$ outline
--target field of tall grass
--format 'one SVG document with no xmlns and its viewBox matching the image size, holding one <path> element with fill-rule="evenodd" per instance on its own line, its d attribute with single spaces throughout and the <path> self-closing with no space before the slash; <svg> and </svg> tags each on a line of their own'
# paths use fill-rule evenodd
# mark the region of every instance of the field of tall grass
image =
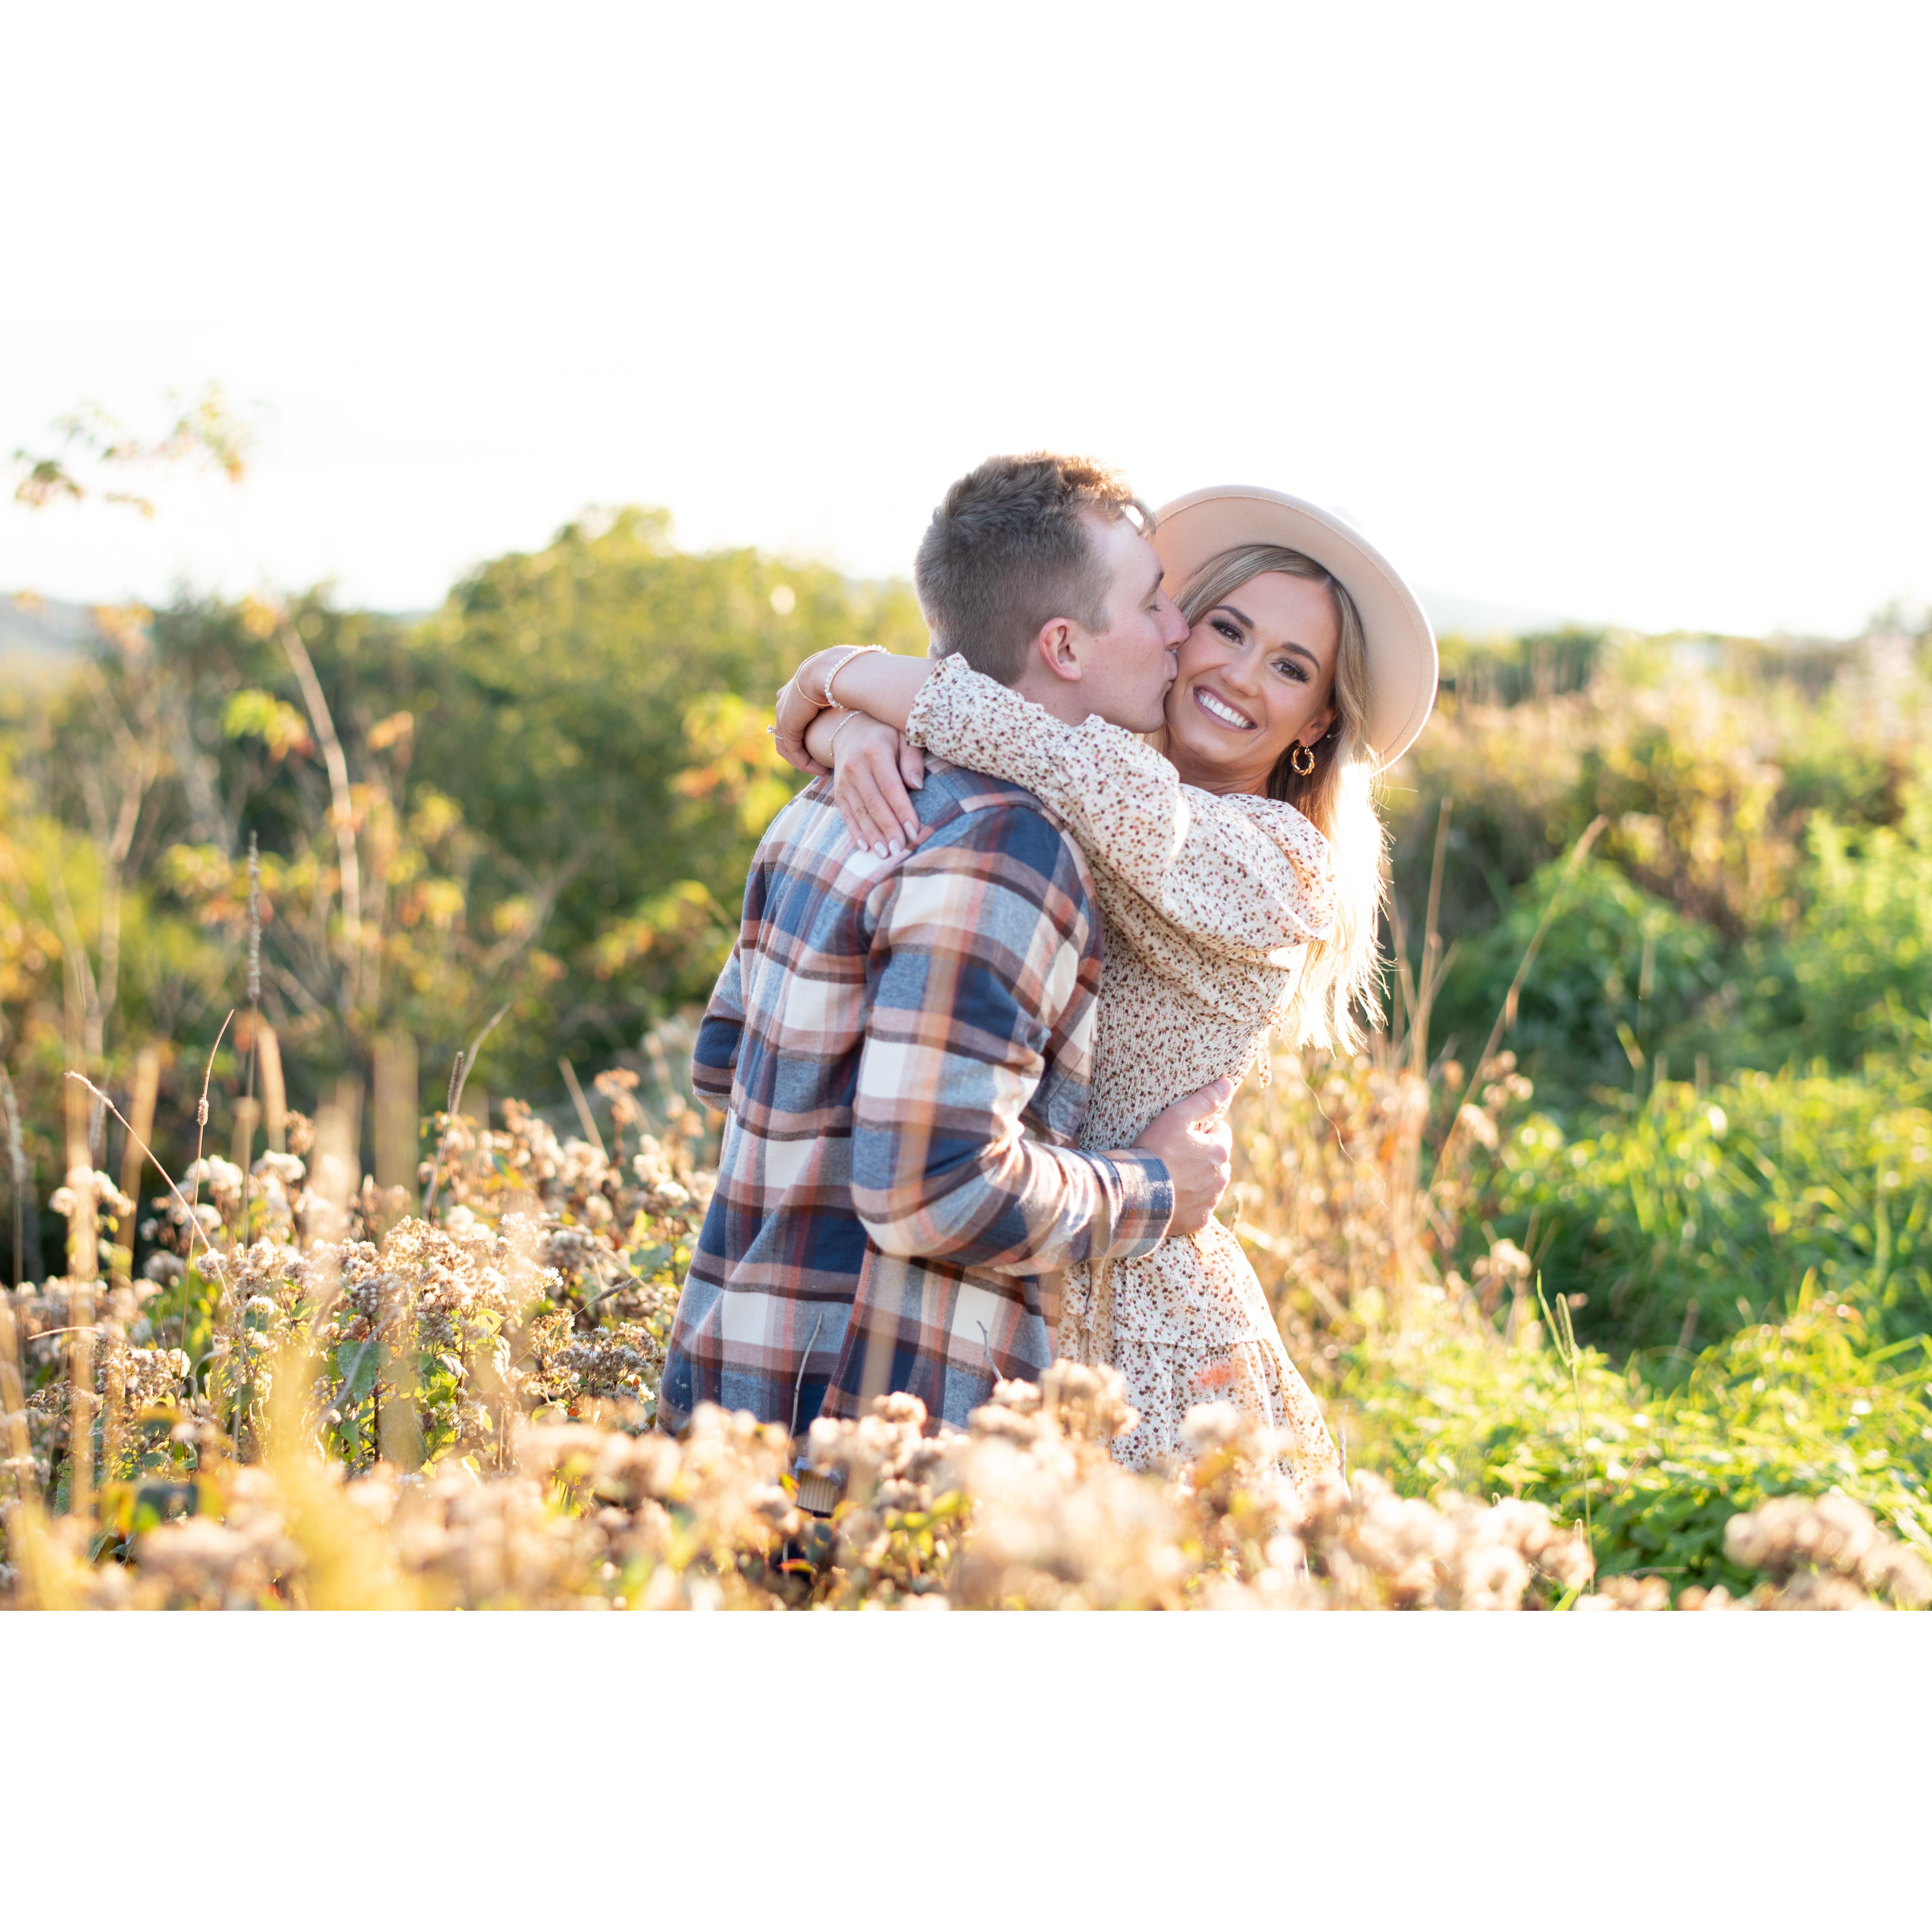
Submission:
<svg viewBox="0 0 1932 1932">
<path fill-rule="evenodd" d="M 710 1412 L 679 1443 L 650 1429 L 670 1312 L 708 1191 L 715 1129 L 683 1082 L 689 998 L 712 970 L 750 843 L 787 782 L 761 764 L 758 691 L 841 622 L 890 634 L 902 609 L 753 558 L 688 560 L 623 520 L 487 568 L 416 631 L 319 607 L 194 608 L 127 618 L 68 691 L 0 711 L 13 809 L 0 841 L 0 986 L 12 1288 L 0 1296 L 4 1600 L 17 1606 L 1846 1607 L 1932 1601 L 1932 819 L 1925 638 L 1898 625 L 1834 650 L 1582 636 L 1446 650 L 1453 686 L 1416 753 L 1393 774 L 1389 1014 L 1352 1060 L 1281 1054 L 1237 1102 L 1237 1182 L 1221 1211 L 1244 1240 L 1347 1461 L 1347 1486 L 1294 1496 L 1255 1431 L 1204 1409 L 1184 1467 L 1136 1478 L 1110 1462 L 1118 1388 L 1074 1368 L 1000 1391 L 968 1432 L 926 1435 L 916 1402 L 812 1431 L 812 1457 L 846 1484 L 830 1522 L 798 1511 L 782 1432 Z M 526 634 L 682 656 L 650 726 L 682 761 L 650 782 L 593 770 L 625 703 L 516 641 Z M 527 830 L 533 770 L 578 802 L 567 864 Z M 470 757 L 462 734 L 487 711 L 512 771 Z"/>
</svg>

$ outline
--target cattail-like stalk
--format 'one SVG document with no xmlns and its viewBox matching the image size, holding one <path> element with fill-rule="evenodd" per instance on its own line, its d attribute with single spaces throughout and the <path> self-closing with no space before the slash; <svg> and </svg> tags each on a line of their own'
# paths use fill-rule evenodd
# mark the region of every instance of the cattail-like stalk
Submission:
<svg viewBox="0 0 1932 1932">
<path fill-rule="evenodd" d="M 94 1298 L 91 1285 L 80 1287 L 69 1300 L 70 1385 L 68 1442 L 69 1472 L 68 1512 L 75 1516 L 87 1516 L 92 1511 L 93 1426 Z"/>
<path fill-rule="evenodd" d="M 66 1273 L 70 1280 L 85 1282 L 95 1279 L 98 1271 L 98 1226 L 91 1132 L 91 1082 L 68 1084 L 64 1090 L 66 1138 L 65 1191 L 68 1227 Z M 70 1028 L 68 1044 L 70 1067 L 84 1066 L 86 1059 L 78 1028 Z"/>
<path fill-rule="evenodd" d="M 249 1008 L 249 1059 L 244 1099 L 238 1110 L 236 1162 L 242 1177 L 238 1240 L 245 1249 L 249 1242 L 254 1132 L 259 1111 L 255 1100 L 255 1085 L 260 1053 L 260 932 L 261 929 L 260 866 L 257 836 L 251 830 L 249 844 L 246 992 Z"/>
<path fill-rule="evenodd" d="M 101 1450 L 99 1481 L 103 1487 L 118 1480 L 127 1401 L 124 1348 L 120 1339 L 108 1336 L 104 1365 L 104 1396 Z"/>
<path fill-rule="evenodd" d="M 209 1117 L 208 1094 L 215 1056 L 235 1016 L 232 1009 L 225 1018 L 206 1064 L 203 1084 L 196 1107 L 197 1138 L 189 1217 L 191 1223 L 198 1228 L 199 1187 L 206 1128 Z M 188 1314 L 188 1294 L 186 1276 L 183 1277 L 180 1346 L 186 1351 Z M 203 1234 L 203 1244 L 212 1256 L 212 1250 Z"/>
<path fill-rule="evenodd" d="M 0 1108 L 3 1108 L 12 1190 L 13 1282 L 16 1287 L 22 1284 L 24 1274 L 28 1187 L 27 1169 L 18 1108 L 11 1082 L 3 1066 L 0 1068 Z"/>
<path fill-rule="evenodd" d="M 422 1211 L 425 1220 L 432 1217 L 436 1193 L 441 1175 L 441 1158 L 444 1140 L 448 1137 L 448 1124 L 454 1120 L 462 1088 L 465 1070 L 465 1053 L 460 1047 L 454 1055 L 447 1090 L 444 1127 L 438 1132 L 433 1151 L 430 1177 L 424 1192 Z"/>
<path fill-rule="evenodd" d="M 261 910 L 260 865 L 257 835 L 251 830 L 250 836 L 248 868 L 247 998 L 251 1008 L 259 1008 L 260 995 L 260 958 Z"/>
<path fill-rule="evenodd" d="M 275 1153 L 286 1152 L 286 1099 L 284 1076 L 276 1032 L 257 1016 L 255 1026 L 262 1078 L 264 1124 L 268 1148 Z"/>
<path fill-rule="evenodd" d="M 147 1142 L 152 1139 L 158 1098 L 160 1058 L 158 1049 L 151 1046 L 142 1048 L 137 1056 L 126 1145 L 124 1152 L 120 1191 L 135 1204 L 137 1216 Z M 128 1244 L 131 1252 L 133 1244 L 131 1236 Z"/>
<path fill-rule="evenodd" d="M 16 1501 L 25 1505 L 33 1499 L 29 1486 L 31 1462 L 23 1380 L 20 1369 L 16 1324 L 10 1300 L 0 1294 L 0 1422 L 4 1424 L 6 1454 L 14 1472 Z"/>
<path fill-rule="evenodd" d="M 418 1163 L 419 1127 L 417 1051 L 414 1040 L 405 1033 L 393 1032 L 383 1034 L 375 1042 L 374 1059 L 376 1171 L 378 1185 L 386 1190 L 398 1189 L 414 1192 Z"/>
</svg>

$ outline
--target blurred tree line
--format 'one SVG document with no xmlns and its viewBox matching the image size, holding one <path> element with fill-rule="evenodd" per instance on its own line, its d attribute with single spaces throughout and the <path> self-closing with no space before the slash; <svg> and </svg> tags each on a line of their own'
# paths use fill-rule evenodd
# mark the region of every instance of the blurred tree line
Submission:
<svg viewBox="0 0 1932 1932">
<path fill-rule="evenodd" d="M 800 781 L 769 748 L 769 698 L 802 656 L 838 640 L 922 652 L 926 633 L 910 592 L 741 550 L 698 556 L 675 548 L 664 512 L 635 508 L 571 524 L 543 550 L 488 562 L 418 622 L 338 608 L 325 596 L 100 610 L 101 647 L 54 692 L 0 692 L 0 1046 L 30 1198 L 44 1198 L 67 1165 L 64 1071 L 82 1069 L 127 1106 L 145 1050 L 156 1055 L 156 1149 L 171 1166 L 190 1158 L 208 1053 L 232 1010 L 242 1010 L 213 1062 L 216 1094 L 232 1098 L 246 1078 L 251 842 L 256 853 L 261 1016 L 276 1035 L 291 1106 L 309 1111 L 344 1078 L 364 1088 L 386 1038 L 413 1041 L 429 1108 L 454 1054 L 506 1006 L 472 1089 L 562 1101 L 560 1060 L 640 1065 L 646 1029 L 706 993 L 736 922 L 739 887 L 759 833 Z M 110 1133 L 98 1113 L 86 1125 L 95 1165 L 105 1165 Z M 0 1226 L 12 1220 L 11 1186 L 0 1183 Z"/>
<path fill-rule="evenodd" d="M 1450 639 L 1443 652 L 1449 688 L 1417 748 L 1390 777 L 1394 898 L 1411 950 L 1420 950 L 1443 806 L 1449 807 L 1436 903 L 1448 968 L 1430 1018 L 1436 1052 L 1478 1050 L 1538 926 L 1550 918 L 1507 1040 L 1559 1118 L 1624 1104 L 1669 1076 L 1822 1063 L 1843 1069 L 1920 1040 L 1932 1009 L 1932 657 L 1922 617 L 1912 629 L 1894 617 L 1850 645 L 1786 646 L 1756 640 L 1570 634 L 1479 647 Z M 1563 858 L 1596 819 L 1604 822 L 1586 862 L 1566 880 Z"/>
<path fill-rule="evenodd" d="M 568 526 L 545 548 L 488 562 L 421 620 L 340 608 L 325 596 L 100 611 L 100 646 L 58 690 L 0 692 L 0 1130 L 26 1200 L 46 1198 L 80 1130 L 99 1166 L 122 1143 L 100 1116 L 68 1117 L 64 1070 L 82 1069 L 128 1106 L 150 1082 L 158 1150 L 172 1168 L 192 1156 L 196 1105 L 213 1045 L 214 1118 L 230 1120 L 255 1048 L 247 1006 L 253 845 L 262 1019 L 278 1042 L 291 1106 L 369 1088 L 385 1041 L 410 1042 L 424 1112 L 438 1104 L 452 1059 L 505 1009 L 469 1088 L 471 1112 L 510 1093 L 556 1111 L 572 1103 L 559 1060 L 662 1078 L 647 1030 L 705 995 L 734 926 L 744 870 L 760 830 L 798 783 L 765 737 L 770 694 L 803 654 L 838 640 L 922 651 L 926 632 L 910 592 L 743 550 L 696 556 L 676 548 L 662 512 L 634 508 Z M 1478 1052 L 1532 935 L 1551 916 L 1506 1040 L 1565 1132 L 1635 1108 L 1669 1078 L 1819 1063 L 1843 1070 L 1916 1040 L 1932 1002 L 1932 814 L 1924 632 L 1893 622 L 1858 645 L 1829 650 L 1577 632 L 1483 644 L 1448 639 L 1439 713 L 1388 783 L 1394 850 L 1392 950 L 1419 960 L 1439 831 L 1444 862 L 1433 894 L 1446 965 L 1428 1022 L 1432 1057 Z M 1591 860 L 1566 879 L 1563 855 L 1600 818 Z M 26 1246 L 59 1239 L 58 1223 L 28 1215 Z M 10 1186 L 0 1180 L 0 1227 L 14 1226 Z"/>
</svg>

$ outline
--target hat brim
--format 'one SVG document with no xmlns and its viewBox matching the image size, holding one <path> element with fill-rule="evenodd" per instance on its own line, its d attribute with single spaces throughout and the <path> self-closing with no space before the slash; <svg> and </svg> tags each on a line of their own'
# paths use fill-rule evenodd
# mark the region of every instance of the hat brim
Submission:
<svg viewBox="0 0 1932 1932">
<path fill-rule="evenodd" d="M 1413 742 L 1428 718 L 1438 692 L 1438 657 L 1433 630 L 1416 596 L 1393 566 L 1348 524 L 1330 512 L 1285 494 L 1252 486 L 1217 486 L 1189 492 L 1159 511 L 1152 542 L 1164 566 L 1166 587 L 1174 596 L 1213 557 L 1240 545 L 1264 544 L 1294 549 L 1324 566 L 1348 591 L 1361 617 L 1367 648 L 1370 686 L 1368 738 L 1379 770 L 1393 763 Z"/>
</svg>

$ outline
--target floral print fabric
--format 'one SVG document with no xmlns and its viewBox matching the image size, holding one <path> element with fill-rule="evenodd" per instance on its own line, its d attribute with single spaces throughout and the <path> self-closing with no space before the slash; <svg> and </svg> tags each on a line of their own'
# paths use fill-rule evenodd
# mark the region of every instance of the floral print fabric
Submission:
<svg viewBox="0 0 1932 1932">
<path fill-rule="evenodd" d="M 1306 944 L 1331 930 L 1335 891 L 1328 841 L 1298 811 L 1277 800 L 1210 794 L 1181 784 L 1172 765 L 1140 739 L 1096 717 L 1070 726 L 953 656 L 942 659 L 913 707 L 907 737 L 947 760 L 1024 785 L 1064 821 L 1088 856 L 1106 932 L 1088 1112 L 1078 1144 L 1093 1150 L 1126 1148 L 1166 1106 L 1224 1074 L 1238 1079 L 1268 1059 L 1270 1028 L 1286 1010 Z M 1202 1401 L 1230 1401 L 1287 1433 L 1288 1471 L 1299 1480 L 1339 1466 L 1317 1402 L 1288 1359 L 1252 1268 L 1231 1231 L 1214 1220 L 1196 1236 L 1173 1238 L 1142 1257 L 1069 1269 L 1063 1277 L 1057 1343 L 1063 1356 L 1120 1370 L 1141 1420 L 1114 1448 L 1130 1467 L 1154 1467 L 1176 1454 L 1186 1409 Z"/>
</svg>

